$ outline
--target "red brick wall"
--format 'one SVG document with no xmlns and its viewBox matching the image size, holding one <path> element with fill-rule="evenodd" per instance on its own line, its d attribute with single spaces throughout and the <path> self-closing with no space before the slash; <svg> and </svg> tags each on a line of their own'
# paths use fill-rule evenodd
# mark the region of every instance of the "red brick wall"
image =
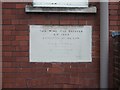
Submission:
<svg viewBox="0 0 120 90">
<path fill-rule="evenodd" d="M 109 39 L 110 45 L 109 43 L 110 46 L 109 51 L 110 49 L 109 62 L 109 85 L 112 89 L 114 86 L 113 80 L 115 79 L 113 79 L 114 75 L 114 51 L 116 48 L 114 46 L 115 42 L 116 43 L 114 39 L 113 37 L 112 39 L 111 33 L 112 35 L 112 31 L 120 31 L 120 25 L 119 27 L 120 23 L 119 20 L 120 22 L 120 15 L 119 17 L 120 13 L 119 15 L 120 11 L 119 13 L 120 9 L 120 2 L 112 2 L 110 3 L 109 4 L 109 9 L 110 13 L 109 13 L 110 27 L 109 26 L 110 34 Z"/>
<path fill-rule="evenodd" d="M 53 13 L 25 13 L 25 5 L 28 3 L 3 3 L 3 30 L 2 28 L 3 34 L 3 88 L 49 88 L 51 87 L 56 88 L 60 87 L 61 88 L 98 88 L 99 86 L 99 75 L 100 53 L 100 41 L 100 36 L 99 38 L 100 32 L 100 22 L 99 7 L 99 3 L 93 3 L 91 4 L 97 6 L 98 10 L 97 14 L 65 14 L 57 13 L 59 14 Z M 93 34 L 92 38 L 93 40 L 92 45 L 93 43 L 92 52 L 92 59 L 93 59 L 92 63 L 30 63 L 29 60 L 29 25 L 33 25 L 31 24 L 44 25 L 49 25 L 47 24 L 56 25 L 92 25 L 93 27 Z M 47 68 L 49 68 L 49 71 L 47 71 Z"/>
</svg>

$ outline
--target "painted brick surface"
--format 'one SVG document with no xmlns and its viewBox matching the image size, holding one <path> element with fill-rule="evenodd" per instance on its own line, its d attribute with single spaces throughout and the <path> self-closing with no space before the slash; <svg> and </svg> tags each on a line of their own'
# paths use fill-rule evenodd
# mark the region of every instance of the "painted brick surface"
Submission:
<svg viewBox="0 0 120 90">
<path fill-rule="evenodd" d="M 51 88 L 49 87 L 58 88 L 99 88 L 99 82 L 100 82 L 99 78 L 100 72 L 99 74 L 100 64 L 100 41 L 100 20 L 99 7 L 99 3 L 91 3 L 91 5 L 95 5 L 98 9 L 98 10 L 97 14 L 65 14 L 57 13 L 59 14 L 53 13 L 25 13 L 24 9 L 26 4 L 31 4 L 29 3 L 3 3 L 3 32 L 3 84 L 3 88 Z M 93 27 L 93 37 L 92 35 L 93 40 L 92 45 L 93 43 L 92 50 L 92 55 L 93 59 L 92 63 L 30 63 L 29 60 L 29 25 L 32 25 L 30 24 L 43 25 L 92 25 Z M 116 22 L 111 22 L 112 25 L 112 23 L 116 25 Z M 115 6 L 112 8 L 116 8 Z"/>
</svg>

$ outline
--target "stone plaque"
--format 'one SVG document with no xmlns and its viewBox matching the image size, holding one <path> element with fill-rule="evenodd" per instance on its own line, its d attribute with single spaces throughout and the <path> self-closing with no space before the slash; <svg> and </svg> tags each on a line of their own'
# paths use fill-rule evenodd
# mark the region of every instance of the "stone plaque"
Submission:
<svg viewBox="0 0 120 90">
<path fill-rule="evenodd" d="M 88 0 L 33 0 L 33 6 L 36 7 L 83 7 L 81 8 L 85 7 L 88 7 Z"/>
<path fill-rule="evenodd" d="M 30 25 L 30 39 L 29 50 L 30 62 L 91 62 L 92 60 L 92 26 L 67 26 L 49 25 Z"/>
</svg>

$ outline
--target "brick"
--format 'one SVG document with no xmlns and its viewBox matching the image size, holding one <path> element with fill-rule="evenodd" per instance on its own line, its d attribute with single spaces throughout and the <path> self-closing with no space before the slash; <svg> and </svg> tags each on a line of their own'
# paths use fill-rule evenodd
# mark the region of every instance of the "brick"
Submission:
<svg viewBox="0 0 120 90">
<path fill-rule="evenodd" d="M 3 34 L 6 35 L 11 35 L 11 31 L 3 31 Z"/>
<path fill-rule="evenodd" d="M 16 84 L 14 83 L 3 83 L 2 88 L 16 88 Z"/>
<path fill-rule="evenodd" d="M 82 25 L 86 25 L 87 23 L 88 22 L 84 20 L 80 21 L 82 20 L 79 20 L 79 24 Z"/>
<path fill-rule="evenodd" d="M 43 18 L 41 19 L 32 19 L 27 22 L 30 24 L 47 24 L 45 25 L 50 24 L 50 20 L 46 19 L 47 18 Z"/>
<path fill-rule="evenodd" d="M 3 41 L 3 43 L 1 44 L 6 45 L 11 45 L 11 41 Z"/>
<path fill-rule="evenodd" d="M 3 78 L 3 83 L 15 83 L 16 81 L 16 79 L 14 78 Z"/>
<path fill-rule="evenodd" d="M 116 21 L 110 21 L 110 25 L 118 25 L 118 22 Z"/>
<path fill-rule="evenodd" d="M 98 63 L 93 63 L 91 64 L 87 64 L 86 67 L 89 68 L 99 68 L 100 64 Z"/>
<path fill-rule="evenodd" d="M 56 88 L 62 88 L 63 86 L 63 84 L 54 84 L 53 87 Z"/>
<path fill-rule="evenodd" d="M 78 24 L 78 20 L 71 19 L 73 20 L 65 19 L 61 19 L 60 22 L 61 25 L 64 25 L 62 24 L 67 25 L 74 25 Z"/>
<path fill-rule="evenodd" d="M 83 84 L 80 84 L 84 82 L 78 78 L 80 77 L 71 77 L 69 83 L 72 84 L 79 84 L 81 86 Z"/>
<path fill-rule="evenodd" d="M 51 19 L 50 22 L 50 24 L 60 24 L 59 20 L 55 19 Z"/>
<path fill-rule="evenodd" d="M 19 63 L 20 67 L 21 68 L 30 68 L 35 67 L 35 64 L 27 62 L 23 62 Z"/>
<path fill-rule="evenodd" d="M 57 74 L 65 72 L 64 71 L 64 69 L 59 67 L 54 67 L 50 68 L 47 68 L 47 72 L 49 73 L 53 73 Z"/>
<path fill-rule="evenodd" d="M 27 57 L 16 57 L 16 62 L 25 62 L 23 63 L 29 62 L 29 58 Z"/>
<path fill-rule="evenodd" d="M 17 14 L 17 16 L 15 16 L 15 18 L 20 20 L 21 19 L 31 19 L 31 15 L 29 15 L 25 13 L 24 12 L 21 16 L 21 14 Z"/>
<path fill-rule="evenodd" d="M 29 42 L 27 41 L 20 41 L 20 46 L 23 45 L 24 46 L 28 46 L 29 44 Z"/>
<path fill-rule="evenodd" d="M 14 15 L 10 15 L 6 14 L 2 16 L 3 21 L 4 20 L 9 19 L 11 20 L 16 18 L 15 13 Z"/>
<path fill-rule="evenodd" d="M 63 20 L 72 20 L 76 19 L 76 15 L 74 14 L 60 14 L 60 19 Z"/>
<path fill-rule="evenodd" d="M 88 87 L 93 88 L 94 87 L 95 88 L 99 88 L 99 85 L 95 83 L 99 83 L 100 82 L 95 79 L 86 79 L 85 82 L 85 86 L 84 87 L 90 88 Z M 93 83 L 91 83 L 92 81 Z M 94 83 L 94 85 L 92 84 Z M 92 85 L 93 85 L 93 86 L 92 87 Z"/>
<path fill-rule="evenodd" d="M 3 56 L 10 57 L 8 56 L 12 56 L 12 52 L 3 52 Z"/>
<path fill-rule="evenodd" d="M 119 6 L 117 5 L 109 5 L 109 9 L 119 9 Z"/>
<path fill-rule="evenodd" d="M 7 25 L 11 24 L 11 20 L 9 19 L 5 19 L 4 21 L 3 19 L 3 24 L 7 24 L 5 25 L 9 24 Z"/>
<path fill-rule="evenodd" d="M 73 88 L 75 85 L 63 84 L 63 88 Z"/>
<path fill-rule="evenodd" d="M 15 36 L 5 35 L 4 34 L 3 38 L 4 41 L 8 41 L 11 40 L 9 41 L 15 40 Z"/>
<path fill-rule="evenodd" d="M 95 21 L 91 20 L 87 21 L 89 20 L 86 20 L 86 25 L 90 25 L 94 26 L 98 24 L 99 23 L 95 23 Z M 79 21 L 80 24 L 84 23 L 80 21 Z"/>
<path fill-rule="evenodd" d="M 109 2 L 109 5 L 119 5 L 119 3 L 117 2 Z"/>
<path fill-rule="evenodd" d="M 11 45 L 14 46 L 19 46 L 20 45 L 19 41 L 11 41 Z M 14 48 L 15 50 L 15 47 Z"/>
<path fill-rule="evenodd" d="M 80 68 L 84 67 L 82 68 L 86 68 L 86 63 L 80 63 L 82 64 L 78 63 L 70 63 L 72 64 L 68 67 L 72 68 L 76 67 Z"/>
<path fill-rule="evenodd" d="M 21 56 L 19 57 L 27 57 L 29 53 L 27 52 L 12 52 L 12 55 L 17 57 Z"/>
<path fill-rule="evenodd" d="M 41 13 L 39 14 L 31 14 L 30 17 L 31 20 L 37 20 L 38 18 L 41 19 L 45 19 L 45 18 L 49 16 L 47 15 L 46 17 L 46 14 Z M 52 17 L 50 19 L 51 14 L 49 17 L 50 20 Z"/>
<path fill-rule="evenodd" d="M 23 23 L 23 25 L 28 24 L 28 20 L 20 20 L 19 23 L 20 24 L 22 25 Z"/>
<path fill-rule="evenodd" d="M 88 15 L 79 16 L 81 15 L 77 16 L 80 18 L 77 19 L 82 20 L 91 20 L 95 19 L 95 15 L 86 14 Z"/>
<path fill-rule="evenodd" d="M 119 17 L 116 15 L 114 16 L 110 16 L 110 20 L 118 20 Z"/>
<path fill-rule="evenodd" d="M 26 25 L 16 25 L 15 27 L 16 31 L 28 31 L 29 29 L 30 28 Z"/>
<path fill-rule="evenodd" d="M 29 51 L 29 47 L 27 46 L 17 46 L 16 45 L 15 50 L 20 52 L 21 51 Z"/>
<path fill-rule="evenodd" d="M 2 65 L 3 69 L 5 67 L 11 67 L 12 65 L 11 61 L 10 63 L 6 62 L 1 63 L 4 65 Z"/>
<path fill-rule="evenodd" d="M 24 79 L 20 78 L 17 78 L 16 81 L 16 87 L 19 88 L 19 87 L 24 88 L 28 88 L 27 83 L 26 85 L 27 81 L 27 80 L 23 78 Z"/>
<path fill-rule="evenodd" d="M 110 30 L 115 30 L 113 31 L 119 30 L 119 27 L 117 26 L 110 26 L 110 28 L 109 26 Z"/>
<path fill-rule="evenodd" d="M 34 67 L 38 68 L 42 67 L 49 68 L 47 67 L 52 67 L 52 63 L 34 63 Z"/>
<path fill-rule="evenodd" d="M 29 37 L 27 36 L 16 36 L 16 40 L 21 40 L 22 41 L 29 40 Z"/>
<path fill-rule="evenodd" d="M 26 15 L 26 13 L 24 9 L 16 9 L 16 15 Z M 24 8 L 25 8 L 25 7 L 24 6 Z"/>
<path fill-rule="evenodd" d="M 17 20 L 12 20 L 12 24 L 19 24 L 19 21 Z"/>
<path fill-rule="evenodd" d="M 2 69 L 3 73 L 17 73 L 18 71 L 18 69 L 16 68 L 4 68 Z"/>
<path fill-rule="evenodd" d="M 69 85 L 70 81 L 70 76 L 67 77 L 63 75 L 57 75 L 59 76 L 55 75 L 54 75 L 53 79 L 54 77 L 54 82 L 56 83 L 63 84 L 68 83 Z M 61 79 L 60 80 L 60 78 L 61 78 Z"/>
<path fill-rule="evenodd" d="M 12 78 L 10 79 L 15 78 L 16 78 L 16 74 L 18 73 L 3 73 L 3 78 Z"/>
<path fill-rule="evenodd" d="M 38 67 L 36 68 L 32 68 L 32 70 L 31 68 L 32 72 L 42 73 L 46 73 L 47 72 L 47 68 L 45 67 L 39 67 L 41 68 Z"/>
<path fill-rule="evenodd" d="M 2 65 L 3 63 L 2 67 L 5 68 L 16 68 L 20 67 L 19 63 L 13 62 L 3 62 Z"/>
<path fill-rule="evenodd" d="M 74 77 L 78 77 L 80 79 L 86 79 L 86 78 L 90 79 L 94 79 L 96 76 L 96 78 L 100 76 L 99 75 L 98 73 L 84 73 L 76 72 L 72 73 L 71 71 L 70 76 L 74 78 Z"/>
<path fill-rule="evenodd" d="M 23 73 L 28 73 L 32 72 L 32 68 L 19 68 L 18 72 Z"/>
<path fill-rule="evenodd" d="M 20 25 L 24 25 L 28 23 L 28 21 L 26 20 L 19 20 L 15 19 L 17 20 L 12 20 L 12 24 L 16 25 L 16 24 Z"/>
<path fill-rule="evenodd" d="M 118 15 L 118 10 L 111 10 L 109 11 L 110 15 Z"/>
<path fill-rule="evenodd" d="M 10 52 L 15 51 L 15 48 L 12 46 L 4 46 L 2 47 L 3 49 L 2 50 L 7 52 L 8 51 L 12 51 Z"/>
<path fill-rule="evenodd" d="M 3 31 L 10 31 L 13 30 L 11 31 L 15 30 L 15 26 L 13 25 L 3 25 L 2 27 Z"/>
<path fill-rule="evenodd" d="M 3 62 L 15 62 L 15 60 L 16 62 L 15 57 L 11 57 L 11 52 L 9 56 L 6 55 L 5 57 L 3 56 L 2 60 L 3 58 Z"/>
<path fill-rule="evenodd" d="M 37 78 L 33 79 L 29 79 L 28 81 L 28 85 L 30 89 L 32 87 L 37 88 L 44 87 L 44 88 L 51 84 L 52 82 L 51 81 L 53 80 L 47 77 L 41 77 L 43 78 L 35 79 Z M 47 84 L 47 85 L 46 86 L 46 84 Z"/>
<path fill-rule="evenodd" d="M 23 36 L 21 35 L 25 36 L 23 35 L 28 36 L 29 35 L 29 31 L 21 31 L 20 30 L 19 35 Z"/>
<path fill-rule="evenodd" d="M 3 15 L 7 15 L 5 14 L 10 15 L 15 14 L 17 12 L 13 9 L 4 9 L 3 11 Z"/>
<path fill-rule="evenodd" d="M 22 31 L 18 30 L 20 31 L 12 31 L 12 35 L 17 36 L 28 36 L 29 34 L 29 32 L 27 31 Z"/>
<path fill-rule="evenodd" d="M 25 8 L 25 5 L 27 4 L 16 4 L 16 8 L 18 9 Z"/>
<path fill-rule="evenodd" d="M 99 72 L 99 69 L 97 68 L 92 69 L 94 68 L 72 68 L 65 71 L 70 72 L 77 72 L 78 71 L 82 73 L 95 73 Z"/>
<path fill-rule="evenodd" d="M 14 9 L 15 8 L 15 4 L 13 3 L 3 3 L 2 6 L 2 8 L 7 9 Z"/>
</svg>

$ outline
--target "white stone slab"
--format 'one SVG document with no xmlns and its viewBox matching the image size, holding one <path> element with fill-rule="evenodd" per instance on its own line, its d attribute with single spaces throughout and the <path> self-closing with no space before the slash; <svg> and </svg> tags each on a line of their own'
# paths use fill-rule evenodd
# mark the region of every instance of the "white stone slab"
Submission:
<svg viewBox="0 0 120 90">
<path fill-rule="evenodd" d="M 88 0 L 33 0 L 33 6 L 36 7 L 88 7 Z"/>
<path fill-rule="evenodd" d="M 51 8 L 45 7 L 34 7 L 30 5 L 26 5 L 25 10 L 26 13 L 49 13 L 47 12 L 52 13 L 81 13 L 88 14 L 86 13 L 93 14 L 97 13 L 97 8 L 95 7 L 88 7 L 82 8 L 70 7 L 72 8 L 68 7 L 49 7 Z"/>
<path fill-rule="evenodd" d="M 61 26 L 53 25 L 55 26 L 49 25 L 30 25 L 30 48 L 29 46 L 30 52 L 30 62 L 91 62 L 92 60 L 92 26 Z"/>
</svg>

